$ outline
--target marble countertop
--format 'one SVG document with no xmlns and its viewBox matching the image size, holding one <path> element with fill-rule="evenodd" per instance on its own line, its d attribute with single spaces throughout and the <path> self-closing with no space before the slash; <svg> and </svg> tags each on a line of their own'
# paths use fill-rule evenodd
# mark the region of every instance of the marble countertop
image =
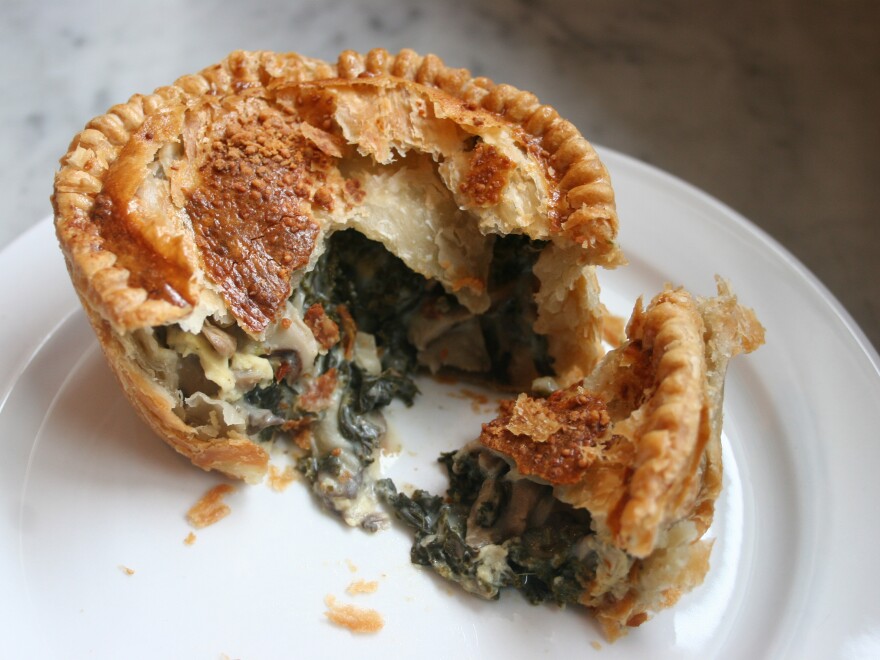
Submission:
<svg viewBox="0 0 880 660">
<path fill-rule="evenodd" d="M 409 48 L 440 54 L 449 63 L 532 91 L 574 122 L 590 140 L 658 166 L 707 191 L 760 226 L 806 264 L 842 302 L 876 346 L 880 346 L 880 184 L 880 42 L 876 35 L 880 5 L 867 1 L 700 3 L 673 1 L 510 0 L 423 2 L 412 0 L 266 0 L 262 1 L 156 0 L 151 3 L 96 0 L 8 0 L 0 5 L 0 106 L 2 165 L 0 188 L 0 247 L 49 214 L 53 172 L 70 139 L 89 119 L 136 92 L 144 92 L 198 70 L 238 48 L 288 50 L 333 60 L 340 49 Z"/>
</svg>

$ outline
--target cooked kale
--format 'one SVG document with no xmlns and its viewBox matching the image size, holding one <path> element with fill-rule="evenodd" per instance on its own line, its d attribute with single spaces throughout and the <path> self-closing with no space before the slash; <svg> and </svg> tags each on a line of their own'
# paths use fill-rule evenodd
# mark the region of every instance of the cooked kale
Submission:
<svg viewBox="0 0 880 660">
<path fill-rule="evenodd" d="M 349 230 L 335 233 L 329 240 L 327 249 L 314 269 L 304 277 L 301 288 L 306 294 L 306 305 L 321 302 L 330 316 L 338 318 L 334 309 L 344 303 L 360 330 L 373 334 L 382 352 L 382 366 L 403 375 L 413 372 L 417 366 L 416 351 L 407 338 L 409 321 L 428 297 L 435 300 L 440 307 L 450 296 L 437 284 L 410 270 L 403 261 L 386 250 L 382 244 L 368 239 L 356 231 Z M 534 332 L 533 325 L 536 314 L 534 299 L 537 282 L 531 271 L 546 242 L 532 240 L 520 234 L 495 238 L 489 273 L 489 290 L 492 297 L 491 308 L 480 317 L 479 322 L 491 364 L 489 376 L 497 382 L 511 382 L 514 356 L 532 355 L 534 377 L 551 375 L 553 371 L 545 337 Z"/>
<path fill-rule="evenodd" d="M 466 540 L 467 520 L 468 511 L 466 507 L 445 502 L 441 497 L 431 495 L 424 490 L 416 490 L 411 497 L 398 493 L 391 480 L 385 479 L 376 484 L 379 496 L 390 505 L 396 517 L 415 530 L 415 541 L 411 549 L 411 562 L 429 567 L 446 579 L 456 582 L 466 590 L 488 599 L 497 599 L 501 588 L 516 584 L 518 578 L 503 561 L 499 562 L 499 553 L 487 552 L 469 545 Z"/>
<path fill-rule="evenodd" d="M 404 376 L 392 369 L 387 369 L 376 376 L 364 374 L 358 367 L 353 365 L 353 370 L 360 372 L 358 388 L 357 404 L 360 412 L 367 412 L 379 409 L 388 405 L 395 398 L 399 398 L 407 405 L 412 405 L 415 397 L 419 392 L 412 379 Z"/>
<path fill-rule="evenodd" d="M 246 393 L 244 397 L 247 402 L 259 408 L 269 410 L 278 415 L 284 414 L 285 404 L 289 404 L 293 397 L 293 393 L 290 387 L 282 382 L 275 382 L 265 387 L 256 387 Z"/>
<path fill-rule="evenodd" d="M 441 453 L 438 460 L 446 469 L 450 483 L 447 496 L 451 502 L 469 507 L 473 504 L 477 497 L 485 477 L 480 467 L 476 453 L 462 456 L 460 452 L 454 452 Z"/>
<path fill-rule="evenodd" d="M 384 425 L 376 415 L 371 414 L 376 410 L 377 406 L 371 406 L 362 407 L 361 402 L 361 391 L 363 384 L 363 372 L 357 365 L 348 364 L 340 372 L 346 374 L 344 378 L 345 384 L 338 412 L 338 421 L 340 432 L 352 445 L 355 453 L 363 464 L 370 464 L 373 460 L 372 454 L 385 431 Z"/>
<path fill-rule="evenodd" d="M 301 458 L 298 462 L 298 468 L 303 474 L 307 478 L 311 481 L 316 480 L 319 475 L 324 474 L 337 477 L 342 473 L 342 463 L 338 455 L 333 453 L 329 453 L 321 457 L 308 456 Z"/>
<path fill-rule="evenodd" d="M 360 233 L 351 230 L 336 233 L 329 239 L 327 249 L 313 269 L 305 275 L 300 287 L 306 294 L 305 307 L 320 302 L 326 312 L 344 331 L 345 325 L 339 310 L 344 305 L 359 330 L 373 334 L 382 353 L 383 373 L 376 375 L 366 374 L 358 365 L 345 359 L 338 345 L 317 359 L 316 372 L 321 374 L 331 368 L 337 368 L 338 381 L 344 388 L 337 418 L 342 435 L 353 444 L 357 456 L 366 465 L 373 461 L 372 454 L 385 429 L 376 414 L 396 397 L 411 405 L 418 390 L 410 375 L 415 369 L 415 351 L 406 339 L 406 319 L 418 303 L 428 281 L 413 272 L 379 243 L 369 240 Z"/>
<path fill-rule="evenodd" d="M 325 373 L 332 368 L 338 368 L 344 364 L 347 364 L 344 359 L 342 352 L 337 345 L 325 353 L 318 355 L 314 362 L 313 371 L 314 375 L 320 375 Z"/>
<path fill-rule="evenodd" d="M 513 482 L 508 470 L 489 472 L 480 465 L 481 449 L 442 454 L 440 460 L 446 467 L 451 481 L 445 499 L 419 490 L 410 497 L 397 492 L 390 480 L 381 481 L 380 496 L 391 508 L 398 519 L 414 530 L 414 542 L 410 553 L 413 563 L 430 567 L 445 578 L 458 583 L 466 590 L 486 598 L 496 598 L 502 588 L 511 587 L 518 589 L 533 604 L 552 601 L 559 605 L 576 604 L 595 575 L 597 560 L 595 552 L 583 548 L 582 541 L 591 534 L 589 514 L 554 500 L 551 511 L 539 521 L 530 521 L 524 530 L 494 543 L 487 542 L 485 534 L 476 535 L 482 540 L 471 545 L 468 541 L 471 531 L 487 531 L 496 535 L 505 531 L 501 523 L 508 505 Z M 552 498 L 551 487 L 542 485 L 541 498 Z M 482 530 L 468 530 L 469 521 Z"/>
<path fill-rule="evenodd" d="M 305 365 L 282 354 L 270 356 L 277 381 L 267 387 L 255 388 L 244 397 L 249 404 L 272 412 L 284 421 L 335 414 L 336 427 L 347 444 L 341 454 L 338 440 L 313 440 L 313 455 L 300 460 L 300 469 L 313 484 L 317 494 L 331 509 L 349 510 L 343 500 L 359 498 L 372 489 L 363 471 L 374 461 L 376 450 L 386 429 L 381 411 L 396 398 L 410 406 L 418 391 L 412 377 L 417 368 L 418 352 L 408 338 L 412 319 L 463 309 L 452 295 L 409 268 L 380 244 L 351 229 L 332 234 L 322 255 L 298 285 L 303 312 L 318 302 L 343 334 L 341 341 L 320 355 L 310 369 L 315 378 L 335 368 L 339 405 L 324 412 L 306 412 L 298 406 L 302 386 L 299 377 Z M 461 453 L 441 456 L 451 481 L 447 502 L 419 491 L 411 497 L 396 493 L 390 483 L 380 490 L 399 517 L 418 532 L 411 558 L 484 597 L 495 597 L 504 586 L 522 587 L 532 600 L 541 599 L 541 583 L 557 602 L 568 601 L 561 594 L 573 577 L 556 586 L 548 582 L 551 569 L 557 566 L 564 573 L 581 574 L 560 559 L 552 566 L 533 557 L 528 549 L 536 544 L 529 535 L 475 548 L 467 542 L 469 515 L 474 525 L 487 529 L 499 524 L 511 499 L 512 483 L 497 472 L 489 476 L 481 466 L 477 452 L 467 457 Z M 543 244 L 521 236 L 496 237 L 489 272 L 490 308 L 472 325 L 486 346 L 490 367 L 486 376 L 498 382 L 517 382 L 552 373 L 545 339 L 532 331 L 536 313 L 534 298 L 537 282 L 532 270 Z M 345 351 L 354 344 L 350 319 L 359 331 L 374 336 L 382 367 L 381 374 L 369 373 Z M 269 438 L 273 427 L 260 432 Z M 507 557 L 514 550 L 516 561 Z"/>
<path fill-rule="evenodd" d="M 381 497 L 394 507 L 395 514 L 409 526 L 413 528 L 419 533 L 428 534 L 436 527 L 440 512 L 444 505 L 443 498 L 431 495 L 423 490 L 414 491 L 412 498 L 398 493 L 396 488 L 391 479 L 384 479 L 377 482 L 376 488 Z"/>
<path fill-rule="evenodd" d="M 359 366 L 349 362 L 342 370 L 345 374 L 345 385 L 339 409 L 338 420 L 340 431 L 344 437 L 352 443 L 356 454 L 364 465 L 372 463 L 374 450 L 385 431 L 384 425 L 375 413 L 391 403 L 394 398 L 399 398 L 407 405 L 411 406 L 418 391 L 412 379 L 404 376 L 392 369 L 388 369 L 377 375 L 366 374 Z"/>
<path fill-rule="evenodd" d="M 406 326 L 401 320 L 417 303 L 425 287 L 425 279 L 406 268 L 402 262 L 378 244 L 353 231 L 345 231 L 332 235 L 325 252 L 311 271 L 305 275 L 300 287 L 305 294 L 305 309 L 317 302 L 322 304 L 325 312 L 345 332 L 340 306 L 345 306 L 354 319 L 358 329 L 375 334 L 383 355 L 384 371 L 377 375 L 370 375 L 345 358 L 340 343 L 318 356 L 312 370 L 317 377 L 333 368 L 337 369 L 337 381 L 343 390 L 338 415 L 339 428 L 344 437 L 353 443 L 358 458 L 366 465 L 373 461 L 372 453 L 385 430 L 376 413 L 397 397 L 410 406 L 418 390 L 410 375 L 415 365 L 415 351 L 406 341 Z M 299 419 L 306 414 L 297 405 L 298 394 L 296 380 L 302 368 L 297 355 L 295 362 L 287 355 L 274 355 L 269 357 L 277 374 L 285 375 L 267 387 L 256 387 L 245 395 L 245 400 L 254 406 L 268 410 L 286 420 Z M 261 434 L 271 438 L 271 428 Z"/>
<path fill-rule="evenodd" d="M 506 542 L 509 563 L 521 580 L 518 586 L 528 600 L 534 604 L 551 600 L 560 605 L 575 604 L 595 575 L 597 559 L 595 553 L 589 553 L 583 558 L 579 557 L 576 550 L 577 543 L 590 533 L 589 523 L 585 524 L 573 520 L 564 522 L 557 520 L 537 528 L 529 529 L 519 538 Z"/>
<path fill-rule="evenodd" d="M 378 346 L 382 349 L 382 369 L 396 371 L 402 378 L 416 369 L 416 351 L 407 338 L 407 322 L 426 292 L 432 285 L 427 279 L 409 269 L 402 260 L 392 254 L 380 243 L 368 239 L 356 231 L 348 230 L 333 234 L 329 240 L 327 248 L 313 270 L 304 277 L 301 287 L 306 294 L 306 306 L 320 301 L 329 315 L 339 322 L 338 306 L 344 305 L 360 330 L 374 335 Z"/>
<path fill-rule="evenodd" d="M 368 464 L 384 428 L 377 413 L 396 397 L 410 406 L 418 390 L 411 376 L 416 370 L 416 351 L 407 338 L 409 321 L 427 296 L 440 300 L 447 296 L 440 287 L 414 272 L 381 245 L 352 230 L 332 234 L 324 252 L 312 270 L 305 274 L 298 288 L 305 293 L 304 309 L 318 302 L 344 333 L 344 306 L 359 330 L 374 335 L 381 356 L 382 374 L 370 375 L 344 357 L 340 344 L 319 356 L 313 367 L 314 374 L 319 375 L 335 367 L 343 392 L 338 417 L 341 432 L 354 446 L 359 459 Z M 551 373 L 545 340 L 530 329 L 535 315 L 533 297 L 535 283 L 531 270 L 543 244 L 521 236 L 496 238 L 490 274 L 490 290 L 500 292 L 491 308 L 480 321 L 492 363 L 492 376 L 501 381 L 508 381 L 512 354 L 527 352 L 535 357 L 535 376 Z M 270 410 L 284 419 L 296 419 L 304 414 L 297 408 L 295 379 L 283 378 L 266 388 L 255 388 L 244 397 L 250 404 Z M 298 375 L 302 365 L 296 364 L 291 370 Z M 277 356 L 276 362 L 282 363 L 285 356 Z"/>
<path fill-rule="evenodd" d="M 300 417 L 304 414 L 295 407 L 296 394 L 289 384 L 281 380 L 264 387 L 256 386 L 244 395 L 244 400 L 256 408 L 270 411 L 280 422 L 275 420 L 250 431 L 257 434 L 258 439 L 263 442 L 272 441 L 277 431 L 277 426 L 284 421 L 292 419 L 294 415 Z"/>
<path fill-rule="evenodd" d="M 411 406 L 418 390 L 411 376 L 416 366 L 416 352 L 406 339 L 407 317 L 419 302 L 428 281 L 411 271 L 382 246 L 353 231 L 342 231 L 330 237 L 326 250 L 312 270 L 305 275 L 299 287 L 305 294 L 303 311 L 320 302 L 326 315 L 335 321 L 343 336 L 340 342 L 318 357 L 312 369 L 316 376 L 335 368 L 339 400 L 335 420 L 338 431 L 348 443 L 344 450 L 333 440 L 329 447 L 313 442 L 313 455 L 300 460 L 299 468 L 313 485 L 316 495 L 325 506 L 340 512 L 347 521 L 373 532 L 387 523 L 387 516 L 351 504 L 357 499 L 372 499 L 372 485 L 364 470 L 374 461 L 377 447 L 386 430 L 381 410 L 396 398 Z M 378 374 L 367 373 L 344 349 L 357 339 L 344 333 L 351 332 L 349 314 L 358 331 L 372 334 L 382 357 L 383 371 Z M 291 413 L 296 414 L 295 400 Z"/>
</svg>

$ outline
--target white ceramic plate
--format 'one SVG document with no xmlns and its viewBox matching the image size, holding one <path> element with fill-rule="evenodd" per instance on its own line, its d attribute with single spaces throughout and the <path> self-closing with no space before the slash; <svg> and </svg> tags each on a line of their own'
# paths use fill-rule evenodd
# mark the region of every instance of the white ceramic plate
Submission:
<svg viewBox="0 0 880 660">
<path fill-rule="evenodd" d="M 0 253 L 0 512 L 0 637 L 5 657 L 184 658 L 404 657 L 447 658 L 566 656 L 611 658 L 676 657 L 880 657 L 880 609 L 874 563 L 880 543 L 876 501 L 880 501 L 880 374 L 877 356 L 844 310 L 800 264 L 759 230 L 723 206 L 678 180 L 616 153 L 602 151 L 616 186 L 622 223 L 621 241 L 631 265 L 603 276 L 607 304 L 626 315 L 637 295 L 651 296 L 670 280 L 704 295 L 714 292 L 713 274 L 728 276 L 743 302 L 755 308 L 767 329 L 767 344 L 754 355 L 734 360 L 728 376 L 725 430 L 725 488 L 711 534 L 716 537 L 712 569 L 704 585 L 624 639 L 608 646 L 585 612 L 530 606 L 515 593 L 489 603 L 459 593 L 431 574 L 408 564 L 408 535 L 397 528 L 374 536 L 347 528 L 319 510 L 301 482 L 278 494 L 265 486 L 239 487 L 228 500 L 233 513 L 186 545 L 186 509 L 221 478 L 195 469 L 146 431 L 119 393 L 72 291 L 47 220 Z M 413 410 L 394 409 L 394 428 L 405 449 L 387 465 L 394 479 L 440 491 L 444 481 L 435 456 L 472 438 L 492 410 L 460 396 L 460 389 L 426 382 L 424 399 Z M 381 612 L 386 626 L 376 635 L 358 636 L 329 624 L 324 616 L 326 595 Z M 347 595 L 346 587 L 355 580 L 378 581 L 376 593 Z"/>
</svg>

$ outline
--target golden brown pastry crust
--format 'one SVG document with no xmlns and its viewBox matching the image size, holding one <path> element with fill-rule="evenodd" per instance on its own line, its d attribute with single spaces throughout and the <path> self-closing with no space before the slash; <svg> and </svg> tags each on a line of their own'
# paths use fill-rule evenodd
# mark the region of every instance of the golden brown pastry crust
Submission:
<svg viewBox="0 0 880 660">
<path fill-rule="evenodd" d="M 364 55 L 344 51 L 335 65 L 291 53 L 235 52 L 219 63 L 147 95 L 137 95 L 94 120 L 72 142 L 56 176 L 53 200 L 57 233 L 70 275 L 115 373 L 141 416 L 169 443 L 199 466 L 255 481 L 266 471 L 266 453 L 239 434 L 203 439 L 174 414 L 166 391 L 135 362 L 124 337 L 133 330 L 181 322 L 205 299 L 222 297 L 242 328 L 257 336 L 273 322 L 289 294 L 290 275 L 307 264 L 321 241 L 320 217 L 359 204 L 364 194 L 331 165 L 349 148 L 328 117 L 341 94 L 356 101 L 346 110 L 344 131 L 354 132 L 358 150 L 378 160 L 389 159 L 400 135 L 441 154 L 451 125 L 477 133 L 503 127 L 531 163 L 540 165 L 550 201 L 540 224 L 516 229 L 555 242 L 549 249 L 567 258 L 545 259 L 537 274 L 542 283 L 536 331 L 546 333 L 563 383 L 581 378 L 601 354 L 601 311 L 598 305 L 598 286 L 588 264 L 616 265 L 624 261 L 616 245 L 617 217 L 608 173 L 589 144 L 570 123 L 528 93 L 445 66 L 439 58 L 405 50 L 394 56 L 379 48 Z M 507 158 L 490 146 L 476 149 L 455 192 L 463 203 L 480 209 L 493 205 L 512 170 Z M 485 284 L 467 273 L 452 281 L 452 290 L 484 295 Z M 292 140 L 293 154 L 263 141 L 259 134 Z M 425 112 L 446 122 L 427 130 L 412 113 Z M 409 102 L 409 116 L 384 97 Z M 376 102 L 358 115 L 359 97 Z M 369 125 L 376 113 L 391 127 Z M 261 214 L 256 231 L 249 215 Z M 290 109 L 307 121 L 292 122 Z M 569 264 L 566 273 L 557 272 L 559 262 Z M 554 289 L 561 276 L 567 288 Z"/>
</svg>

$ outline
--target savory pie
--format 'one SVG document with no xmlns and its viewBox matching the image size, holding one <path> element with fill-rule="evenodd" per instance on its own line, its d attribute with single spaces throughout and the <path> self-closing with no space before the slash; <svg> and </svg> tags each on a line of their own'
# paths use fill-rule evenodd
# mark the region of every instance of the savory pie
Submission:
<svg viewBox="0 0 880 660">
<path fill-rule="evenodd" d="M 616 326 L 601 306 L 595 268 L 624 264 L 616 239 L 618 221 L 608 174 L 592 147 L 571 124 L 531 94 L 447 67 L 437 57 L 375 50 L 364 56 L 347 50 L 334 65 L 294 54 L 237 51 L 215 66 L 121 105 L 91 121 L 62 158 L 53 196 L 57 232 L 71 278 L 110 364 L 134 407 L 162 438 L 199 467 L 258 483 L 268 471 L 266 442 L 283 437 L 301 450 L 300 468 L 321 501 L 350 524 L 374 530 L 388 524 L 383 498 L 401 513 L 409 500 L 379 480 L 376 458 L 386 429 L 381 410 L 396 398 L 411 404 L 418 393 L 412 375 L 420 369 L 457 372 L 522 394 L 481 435 L 480 444 L 448 460 L 451 476 L 468 455 L 493 466 L 479 482 L 509 482 L 514 495 L 531 482 L 577 514 L 601 556 L 620 561 L 584 587 L 577 599 L 611 621 L 636 622 L 647 608 L 664 606 L 703 573 L 668 569 L 666 556 L 705 557 L 709 551 L 696 542 L 708 525 L 718 482 L 721 383 L 727 357 L 759 344 L 760 325 L 724 290 L 715 301 L 694 302 L 685 292 L 668 290 L 630 322 L 628 343 L 603 358 L 602 337 Z M 490 531 L 483 546 L 499 557 L 512 537 Z M 662 581 L 666 600 L 655 596 Z"/>
</svg>

